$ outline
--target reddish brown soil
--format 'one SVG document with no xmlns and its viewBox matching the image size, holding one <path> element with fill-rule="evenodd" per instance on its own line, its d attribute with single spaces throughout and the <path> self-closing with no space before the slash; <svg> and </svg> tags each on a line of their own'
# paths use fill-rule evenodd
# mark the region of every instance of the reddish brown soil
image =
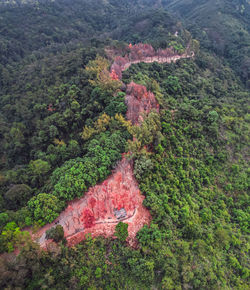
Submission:
<svg viewBox="0 0 250 290">
<path fill-rule="evenodd" d="M 151 63 L 155 62 L 162 63 L 168 63 L 175 62 L 179 59 L 186 58 L 190 58 L 194 56 L 193 51 L 189 52 L 189 46 L 184 54 L 180 54 L 176 53 L 172 48 L 161 49 L 155 50 L 151 45 L 139 43 L 139 44 L 132 45 L 130 44 L 127 48 L 127 52 L 124 57 L 119 56 L 115 56 L 115 50 L 111 49 L 107 51 L 108 56 L 112 59 L 114 59 L 112 66 L 111 65 L 112 78 L 117 78 L 122 79 L 122 72 L 127 69 L 133 64 L 140 63 L 140 62 Z"/>
<path fill-rule="evenodd" d="M 120 220 L 128 224 L 128 231 L 129 235 L 127 240 L 131 246 L 136 246 L 136 234 L 145 224 L 149 225 L 151 218 L 149 211 L 143 205 L 144 196 L 140 192 L 137 182 L 133 175 L 133 169 L 132 162 L 127 160 L 124 154 L 122 160 L 120 161 L 112 175 L 101 184 L 90 188 L 83 198 L 75 200 L 69 203 L 67 207 L 54 222 L 43 227 L 34 235 L 34 239 L 36 239 L 43 248 L 48 248 L 52 240 L 46 240 L 46 231 L 57 224 L 61 225 L 64 229 L 64 234 L 69 246 L 76 245 L 85 238 L 86 234 L 90 234 L 94 237 L 99 236 L 110 237 L 114 237 L 115 228 Z M 127 86 L 127 92 L 126 101 L 128 108 L 127 115 L 127 119 L 131 120 L 133 124 L 140 125 L 142 118 L 142 114 L 147 114 L 153 110 L 159 111 L 159 106 L 153 93 L 147 91 L 146 87 L 132 82 Z"/>
<path fill-rule="evenodd" d="M 109 237 L 114 235 L 115 227 L 120 220 L 130 225 L 128 227 L 129 236 L 127 240 L 133 246 L 136 242 L 135 237 L 138 230 L 145 224 L 149 224 L 151 219 L 149 211 L 142 205 L 144 197 L 139 190 L 137 182 L 133 175 L 132 163 L 123 156 L 116 169 L 112 175 L 101 184 L 89 189 L 83 198 L 70 202 L 67 207 L 54 222 L 45 226 L 39 230 L 35 237 L 42 247 L 46 247 L 47 242 L 45 238 L 45 231 L 57 224 L 63 226 L 66 238 L 70 246 L 77 244 L 84 239 L 85 235 L 89 233 L 94 237 L 101 236 Z M 126 216 L 118 218 L 114 211 L 122 211 L 126 213 Z"/>
<path fill-rule="evenodd" d="M 126 115 L 128 120 L 131 120 L 132 124 L 135 125 L 139 125 L 143 119 L 142 115 L 145 114 L 149 114 L 153 109 L 158 112 L 159 112 L 159 105 L 153 93 L 149 91 L 149 93 L 147 90 L 145 86 L 137 84 L 133 82 L 131 82 L 127 87 L 126 98 L 126 102 L 128 109 L 127 108 L 127 113 Z"/>
</svg>

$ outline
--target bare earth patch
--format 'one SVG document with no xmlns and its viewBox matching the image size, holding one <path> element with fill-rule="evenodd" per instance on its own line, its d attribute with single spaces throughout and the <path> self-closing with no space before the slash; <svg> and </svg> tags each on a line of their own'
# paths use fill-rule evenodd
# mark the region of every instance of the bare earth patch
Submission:
<svg viewBox="0 0 250 290">
<path fill-rule="evenodd" d="M 131 246 L 136 246 L 136 234 L 143 225 L 150 223 L 151 217 L 149 211 L 142 205 L 144 198 L 139 189 L 138 184 L 133 175 L 133 171 L 131 161 L 128 161 L 124 155 L 121 161 L 120 161 L 113 174 L 107 179 L 99 185 L 90 188 L 83 198 L 75 200 L 69 203 L 67 207 L 54 222 L 43 227 L 33 236 L 39 243 L 41 247 L 46 248 L 49 241 L 45 240 L 46 231 L 50 228 L 58 224 L 62 225 L 69 246 L 76 245 L 84 239 L 86 234 L 90 233 L 94 237 L 99 236 L 110 237 L 114 237 L 115 227 L 120 220 L 128 224 L 128 231 L 129 235 L 127 240 Z"/>
</svg>

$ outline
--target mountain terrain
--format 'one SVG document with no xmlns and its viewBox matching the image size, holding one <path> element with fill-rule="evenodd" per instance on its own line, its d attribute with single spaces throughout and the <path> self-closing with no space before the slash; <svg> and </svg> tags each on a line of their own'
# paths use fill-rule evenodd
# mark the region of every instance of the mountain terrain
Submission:
<svg viewBox="0 0 250 290">
<path fill-rule="evenodd" d="M 0 265 L 0 289 L 249 289 L 249 283 L 249 92 L 249 46 L 249 17 L 250 5 L 248 0 L 217 0 L 201 1 L 165 0 L 159 1 L 133 0 L 57 0 L 12 0 L 0 2 Z"/>
</svg>

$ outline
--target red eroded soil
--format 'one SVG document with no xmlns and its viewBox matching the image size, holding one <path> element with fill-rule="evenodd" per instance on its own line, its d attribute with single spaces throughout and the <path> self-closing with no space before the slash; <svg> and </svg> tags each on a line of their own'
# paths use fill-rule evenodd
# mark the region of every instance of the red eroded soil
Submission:
<svg viewBox="0 0 250 290">
<path fill-rule="evenodd" d="M 111 77 L 114 79 L 122 79 L 122 72 L 130 67 L 130 65 L 142 62 L 149 63 L 157 62 L 160 63 L 167 63 L 176 62 L 178 59 L 194 57 L 194 53 L 191 51 L 189 51 L 189 45 L 185 53 L 179 54 L 171 47 L 168 48 L 155 50 L 151 45 L 139 43 L 134 45 L 130 44 L 126 49 L 125 56 L 116 55 L 115 49 L 110 49 L 106 51 L 108 56 L 113 59 L 113 63 L 111 67 Z"/>
<path fill-rule="evenodd" d="M 94 237 L 99 236 L 114 237 L 115 228 L 119 221 L 128 223 L 128 231 L 129 235 L 127 240 L 132 246 L 136 244 L 136 234 L 145 224 L 149 224 L 151 219 L 149 211 L 142 205 L 144 198 L 139 189 L 138 184 L 133 175 L 133 169 L 132 162 L 127 160 L 124 154 L 124 156 L 111 176 L 99 185 L 92 187 L 81 199 L 77 199 L 69 203 L 67 207 L 54 222 L 45 226 L 38 231 L 33 237 L 45 248 L 50 244 L 51 240 L 46 240 L 46 231 L 57 224 L 61 225 L 64 229 L 65 238 L 67 239 L 69 246 L 76 245 L 84 239 L 86 234 L 90 234 Z M 128 108 L 127 113 L 127 119 L 132 121 L 133 124 L 140 125 L 142 118 L 142 114 L 147 114 L 153 110 L 159 111 L 159 106 L 153 93 L 147 91 L 146 87 L 132 82 L 127 87 L 126 103 Z"/>
<path fill-rule="evenodd" d="M 120 220 L 128 224 L 128 230 L 129 236 L 127 240 L 131 245 L 135 245 L 136 241 L 135 237 L 138 230 L 146 224 L 150 223 L 151 217 L 149 212 L 142 204 L 144 197 L 139 190 L 137 182 L 133 175 L 132 163 L 123 156 L 116 169 L 112 175 L 99 185 L 90 188 L 83 198 L 75 200 L 69 203 L 68 206 L 52 224 L 49 224 L 40 229 L 35 235 L 36 239 L 44 249 L 49 242 L 45 238 L 45 231 L 57 224 L 63 226 L 66 238 L 70 247 L 75 245 L 84 239 L 85 235 L 89 233 L 94 237 L 98 236 L 113 237 L 115 231 L 115 227 Z"/>
<path fill-rule="evenodd" d="M 76 245 L 84 239 L 85 235 L 90 233 L 94 237 L 99 236 L 114 237 L 115 227 L 120 220 L 129 224 L 128 231 L 129 235 L 127 241 L 132 245 L 136 245 L 136 234 L 145 224 L 149 224 L 151 219 L 149 211 L 142 205 L 144 197 L 140 192 L 137 182 L 133 175 L 133 169 L 132 162 L 127 160 L 124 154 L 124 156 L 111 176 L 99 185 L 90 188 L 83 198 L 75 200 L 69 203 L 67 207 L 54 222 L 43 227 L 35 234 L 34 238 L 39 242 L 42 247 L 47 247 L 51 240 L 46 240 L 46 231 L 59 223 L 64 229 L 65 236 L 70 246 Z M 128 108 L 127 113 L 127 119 L 131 121 L 134 125 L 140 125 L 143 119 L 142 115 L 150 113 L 153 109 L 159 112 L 159 106 L 155 98 L 154 94 L 148 91 L 145 86 L 131 82 L 127 87 L 126 103 Z"/>
<path fill-rule="evenodd" d="M 127 113 L 126 115 L 128 120 L 131 120 L 132 124 L 135 125 L 139 125 L 143 120 L 142 114 L 149 114 L 153 109 L 158 112 L 159 112 L 159 105 L 153 93 L 147 90 L 145 86 L 137 84 L 133 82 L 132 82 L 127 86 L 126 99 L 127 108 Z"/>
</svg>

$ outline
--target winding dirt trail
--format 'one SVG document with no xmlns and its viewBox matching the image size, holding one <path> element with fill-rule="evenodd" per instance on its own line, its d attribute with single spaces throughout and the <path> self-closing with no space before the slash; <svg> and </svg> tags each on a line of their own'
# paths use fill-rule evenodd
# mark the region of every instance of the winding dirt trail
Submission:
<svg viewBox="0 0 250 290">
<path fill-rule="evenodd" d="M 151 63 L 155 62 L 160 63 L 169 63 L 173 62 L 174 63 L 178 60 L 182 59 L 193 58 L 194 56 L 194 52 L 190 50 L 190 42 L 188 45 L 185 52 L 179 55 L 173 48 L 160 49 L 156 50 L 151 46 L 152 45 L 139 43 L 140 44 L 132 45 L 130 44 L 127 49 L 127 53 L 123 56 L 116 55 L 115 49 L 107 49 L 106 52 L 109 57 L 114 60 L 111 66 L 111 71 L 113 75 L 117 76 L 118 79 L 122 80 L 122 72 L 126 70 L 133 64 L 141 63 L 142 62 L 147 63 Z"/>
<path fill-rule="evenodd" d="M 146 57 L 139 60 L 135 60 L 125 63 L 122 69 L 122 71 L 124 71 L 128 69 L 132 64 L 137 64 L 142 62 L 145 63 L 155 63 L 153 62 L 162 63 L 170 63 L 174 62 L 174 63 L 178 60 L 186 58 L 190 58 L 194 57 L 194 53 L 189 54 L 185 53 L 181 55 L 177 55 L 166 57 L 156 56 L 150 57 Z"/>
<path fill-rule="evenodd" d="M 138 184 L 133 174 L 133 163 L 126 158 L 124 153 L 122 159 L 118 164 L 113 173 L 103 182 L 89 189 L 82 198 L 69 202 L 67 207 L 53 223 L 46 225 L 33 234 L 33 238 L 39 243 L 42 248 L 46 248 L 51 241 L 46 239 L 46 231 L 51 228 L 59 224 L 63 227 L 65 236 L 69 246 L 76 245 L 84 239 L 86 234 L 90 234 L 94 237 L 99 236 L 110 237 L 114 237 L 115 228 L 120 220 L 128 224 L 128 231 L 129 235 L 127 241 L 132 246 L 136 246 L 136 234 L 145 224 L 149 225 L 151 220 L 151 216 L 149 212 L 143 205 L 144 196 L 140 192 Z M 145 86 L 139 85 L 132 82 L 127 86 L 126 103 L 128 108 L 127 113 L 127 119 L 131 121 L 133 125 L 140 125 L 141 117 L 142 113 L 146 114 L 150 113 L 153 109 L 159 112 L 159 106 L 152 92 L 148 92 Z M 153 63 L 153 62 L 166 63 L 174 62 L 179 59 L 193 57 L 193 53 L 189 55 L 185 53 L 186 54 L 167 57 L 152 56 L 128 61 L 128 58 L 116 58 L 111 68 L 118 75 L 121 80 L 122 76 L 122 71 L 126 70 L 132 65 L 140 62 Z"/>
</svg>

